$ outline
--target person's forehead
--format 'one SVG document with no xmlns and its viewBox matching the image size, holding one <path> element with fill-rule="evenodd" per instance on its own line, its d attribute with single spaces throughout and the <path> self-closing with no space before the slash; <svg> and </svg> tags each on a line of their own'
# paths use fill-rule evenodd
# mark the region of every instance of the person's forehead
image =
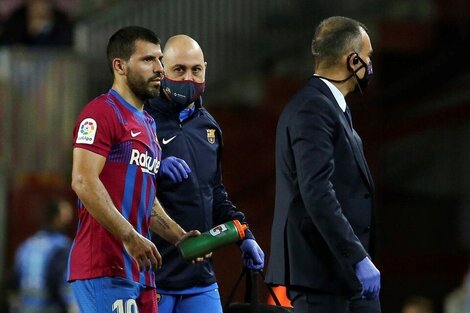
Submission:
<svg viewBox="0 0 470 313">
<path fill-rule="evenodd" d="M 156 44 L 151 42 L 140 40 L 135 40 L 134 54 L 149 54 L 147 53 L 156 54 L 161 54 L 161 48 L 160 44 Z"/>
<path fill-rule="evenodd" d="M 201 51 L 197 49 L 193 49 L 179 50 L 173 49 L 173 50 L 163 55 L 163 63 L 168 66 L 181 65 L 190 67 L 198 65 L 204 65 L 204 59 L 203 55 Z"/>
</svg>

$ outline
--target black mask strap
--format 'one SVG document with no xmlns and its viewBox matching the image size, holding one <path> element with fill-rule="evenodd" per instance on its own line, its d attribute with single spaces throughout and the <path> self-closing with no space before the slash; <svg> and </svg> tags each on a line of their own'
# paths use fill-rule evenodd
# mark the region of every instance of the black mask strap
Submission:
<svg viewBox="0 0 470 313">
<path fill-rule="evenodd" d="M 350 62 L 350 60 L 354 55 L 353 64 L 357 64 L 358 63 L 360 59 L 357 53 L 355 52 L 354 52 L 347 56 L 347 67 L 349 72 L 351 72 L 351 75 L 350 75 L 346 78 L 342 80 L 336 80 L 325 77 L 318 75 L 316 75 L 317 77 L 325 79 L 331 82 L 337 83 L 341 83 L 340 84 L 345 82 L 355 75 L 355 71 L 353 70 L 349 64 Z M 359 70 L 361 67 L 358 69 Z"/>
<path fill-rule="evenodd" d="M 348 56 L 348 67 L 352 73 L 356 81 L 356 85 L 360 92 L 362 96 L 363 94 L 363 93 L 360 82 L 360 78 L 357 76 L 357 72 L 363 68 L 365 68 L 367 73 L 367 66 L 367 65 L 361 57 L 359 57 L 358 53 L 353 53 Z M 353 60 L 353 64 L 357 64 L 359 62 L 361 63 L 361 67 L 360 65 L 356 70 L 353 70 L 349 65 L 349 60 L 354 54 L 355 56 Z M 368 73 L 363 74 L 365 75 Z"/>
<path fill-rule="evenodd" d="M 314 75 L 318 77 L 327 80 L 331 82 L 338 83 L 340 84 L 345 82 L 352 78 L 354 76 L 355 79 L 361 93 L 362 95 L 362 90 L 360 86 L 359 85 L 359 79 L 357 75 L 357 72 L 363 68 L 367 68 L 367 64 L 359 57 L 358 53 L 354 52 L 348 56 L 347 60 L 347 64 L 348 70 L 352 73 L 347 78 L 340 80 L 336 80 L 325 77 L 324 76 L 316 75 Z M 359 61 L 361 64 L 361 66 L 355 70 L 350 66 L 349 62 L 352 57 L 354 57 L 353 60 L 353 64 L 357 64 Z"/>
<path fill-rule="evenodd" d="M 352 74 L 346 78 L 342 80 L 336 80 L 325 77 L 324 76 L 316 75 L 314 76 L 330 81 L 330 82 L 339 83 L 343 83 L 350 79 L 354 74 Z"/>
</svg>

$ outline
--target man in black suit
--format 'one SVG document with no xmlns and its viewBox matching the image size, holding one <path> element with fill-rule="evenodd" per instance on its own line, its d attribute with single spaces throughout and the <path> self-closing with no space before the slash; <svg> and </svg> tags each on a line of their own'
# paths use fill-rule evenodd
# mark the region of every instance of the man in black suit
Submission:
<svg viewBox="0 0 470 313">
<path fill-rule="evenodd" d="M 372 75 L 372 64 L 370 60 L 372 48 L 367 29 L 363 24 L 346 17 L 331 17 L 319 23 L 313 38 L 312 49 L 315 59 L 315 73 L 304 88 L 295 95 L 284 109 L 278 122 L 276 140 L 276 195 L 270 259 L 266 281 L 272 284 L 287 286 L 288 294 L 294 306 L 295 312 L 336 313 L 375 313 L 381 311 L 378 298 L 380 290 L 380 273 L 371 261 L 369 250 L 374 230 L 373 215 L 374 186 L 363 152 L 362 141 L 353 128 L 350 112 L 344 97 L 355 90 L 363 91 Z"/>
</svg>

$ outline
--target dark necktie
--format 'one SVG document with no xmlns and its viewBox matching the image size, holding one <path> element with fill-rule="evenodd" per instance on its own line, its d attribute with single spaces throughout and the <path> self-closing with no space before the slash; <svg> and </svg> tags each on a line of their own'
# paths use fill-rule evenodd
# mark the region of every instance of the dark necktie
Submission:
<svg viewBox="0 0 470 313">
<path fill-rule="evenodd" d="M 351 128 L 352 130 L 353 128 L 352 119 L 351 112 L 348 106 L 347 105 L 344 113 L 349 124 Z"/>
</svg>

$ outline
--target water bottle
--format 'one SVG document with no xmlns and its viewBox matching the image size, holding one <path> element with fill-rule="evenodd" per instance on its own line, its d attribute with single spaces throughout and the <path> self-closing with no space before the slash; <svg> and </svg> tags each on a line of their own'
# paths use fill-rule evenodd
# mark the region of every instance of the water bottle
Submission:
<svg viewBox="0 0 470 313">
<path fill-rule="evenodd" d="M 178 248 L 182 257 L 188 261 L 192 261 L 198 257 L 202 257 L 209 253 L 210 253 L 221 247 L 237 242 L 245 237 L 245 231 L 247 228 L 247 224 L 242 224 L 236 219 L 214 227 L 208 231 L 203 233 L 199 236 L 187 238 L 180 243 L 179 242 Z"/>
</svg>

